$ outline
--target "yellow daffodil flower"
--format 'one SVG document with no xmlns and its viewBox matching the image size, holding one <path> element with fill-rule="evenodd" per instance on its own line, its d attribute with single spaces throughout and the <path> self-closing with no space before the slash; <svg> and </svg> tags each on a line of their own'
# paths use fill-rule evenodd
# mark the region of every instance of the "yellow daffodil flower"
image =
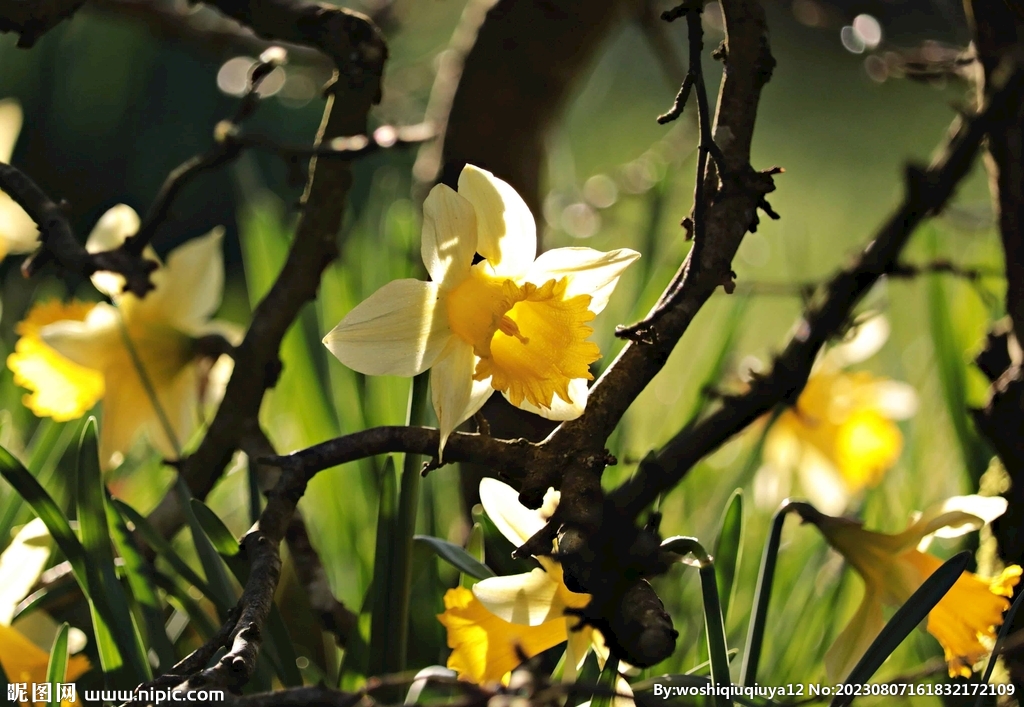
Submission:
<svg viewBox="0 0 1024 707">
<path fill-rule="evenodd" d="M 33 390 L 36 414 L 52 413 L 56 406 L 42 404 L 60 395 L 68 404 L 60 412 L 64 420 L 82 415 L 95 400 L 98 374 L 105 389 L 100 440 L 101 462 L 109 467 L 112 459 L 128 450 L 138 432 L 145 432 L 151 443 L 166 457 L 176 457 L 196 426 L 202 396 L 207 387 L 209 368 L 198 366 L 195 339 L 207 333 L 228 333 L 223 324 L 207 321 L 221 302 L 224 278 L 221 244 L 223 229 L 219 228 L 187 243 L 170 253 L 166 264 L 151 275 L 155 289 L 141 299 L 130 293 L 122 293 L 123 278 L 117 274 L 101 272 L 92 277 L 97 288 L 111 297 L 115 304 L 99 303 L 73 317 L 49 323 L 34 332 L 28 327 L 10 364 L 21 384 Z M 140 219 L 128 206 L 118 205 L 101 217 L 86 246 L 91 251 L 115 248 L 138 229 Z M 62 367 L 60 376 L 51 375 L 53 355 L 35 345 L 39 341 L 80 368 Z M 146 257 L 158 260 L 153 250 L 147 250 Z M 160 409 L 153 404 L 150 392 L 154 393 Z"/>
<path fill-rule="evenodd" d="M 815 524 L 832 547 L 837 550 L 865 581 L 865 592 L 862 602 L 850 622 L 840 634 L 826 655 L 826 670 L 830 680 L 837 681 L 848 674 L 884 626 L 883 606 L 900 607 L 942 563 L 937 557 L 924 552 L 932 537 L 955 537 L 979 528 L 1004 513 L 1008 502 L 1000 497 L 965 496 L 951 498 L 926 510 L 900 534 L 887 534 L 865 530 L 859 521 L 826 515 L 805 504 L 797 504 L 797 509 L 805 521 Z M 965 571 L 951 589 L 928 614 L 927 629 L 942 645 L 950 676 L 970 677 L 972 666 L 990 652 L 1014 587 L 1018 583 L 1022 569 L 1012 564 L 995 578 L 983 578 Z"/>
<path fill-rule="evenodd" d="M 563 581 L 560 563 L 549 557 L 537 557 L 542 567 L 525 574 L 485 579 L 475 584 L 471 590 L 460 587 L 449 590 L 444 597 L 445 612 L 437 617 L 447 629 L 448 645 L 452 650 L 447 666 L 457 672 L 460 678 L 481 684 L 496 681 L 508 682 L 510 671 L 521 663 L 517 648 L 529 657 L 567 641 L 563 678 L 572 680 L 592 646 L 601 660 L 607 657 L 607 650 L 599 633 L 589 627 L 573 630 L 579 619 L 565 615 L 566 608 L 582 608 L 590 601 L 590 595 L 569 592 Z M 522 506 L 514 489 L 494 479 L 484 478 L 479 485 L 481 502 L 488 516 L 503 535 L 516 545 L 520 546 L 543 526 L 557 504 L 558 492 L 550 491 L 541 510 L 533 511 Z"/>
<path fill-rule="evenodd" d="M 0 262 L 10 253 L 24 253 L 33 251 L 38 244 L 38 230 L 35 223 L 21 207 L 6 193 L 0 191 Z M 22 111 L 18 102 L 13 99 L 0 100 L 0 162 L 6 163 L 10 162 L 23 119 Z"/>
<path fill-rule="evenodd" d="M 862 324 L 853 340 L 832 349 L 814 369 L 795 406 L 783 412 L 768 431 L 764 447 L 765 468 L 759 480 L 763 497 L 773 505 L 790 493 L 785 474 L 796 469 L 802 490 L 816 506 L 829 513 L 841 513 L 851 497 L 878 484 L 888 470 L 894 466 L 902 450 L 903 437 L 895 421 L 914 415 L 917 405 L 916 393 L 907 384 L 875 376 L 867 372 L 845 372 L 843 368 L 873 355 L 887 338 L 889 327 L 880 315 Z M 770 492 L 770 482 L 782 487 Z"/>
<path fill-rule="evenodd" d="M 14 375 L 14 383 L 33 391 L 23 397 L 23 404 L 37 416 L 50 417 L 59 422 L 75 419 L 91 408 L 103 395 L 105 388 L 103 374 L 82 366 L 68 359 L 42 341 L 40 334 L 43 327 L 58 321 L 83 321 L 96 304 L 76 301 L 65 303 L 54 300 L 34 305 L 24 320 L 18 323 L 15 330 L 19 337 L 14 352 L 8 356 L 7 363 Z M 35 381 L 46 381 L 45 385 L 37 386 Z"/>
<path fill-rule="evenodd" d="M 537 256 L 536 225 L 527 205 L 511 186 L 487 172 L 467 164 L 461 174 L 457 192 L 442 184 L 434 187 L 425 201 L 421 253 L 431 282 L 405 279 L 388 283 L 351 311 L 324 339 L 325 346 L 345 365 L 364 374 L 412 376 L 431 369 L 432 400 L 440 425 L 442 447 L 453 429 L 480 409 L 493 390 L 499 390 L 512 404 L 558 421 L 578 417 L 585 407 L 590 364 L 601 357 L 597 345 L 586 340 L 593 330 L 586 324 L 602 311 L 623 270 L 640 255 L 632 250 L 620 249 L 605 253 L 587 248 L 559 248 Z M 475 254 L 483 259 L 474 265 Z"/>
<path fill-rule="evenodd" d="M 42 521 L 35 519 L 23 527 L 0 557 L 0 663 L 10 683 L 29 683 L 27 696 L 31 699 L 31 683 L 45 683 L 50 651 L 42 647 L 17 628 L 10 626 L 17 605 L 28 593 L 44 569 L 50 554 L 50 537 Z M 40 612 L 34 612 L 27 619 L 37 619 L 31 623 L 38 640 L 45 640 L 52 644 L 57 628 L 52 619 L 39 617 Z M 91 668 L 86 656 L 73 655 L 69 658 L 64 682 L 72 682 Z M 69 645 L 74 653 L 84 647 L 84 634 L 73 628 L 69 636 Z M 20 627 L 28 620 L 19 620 Z"/>
</svg>

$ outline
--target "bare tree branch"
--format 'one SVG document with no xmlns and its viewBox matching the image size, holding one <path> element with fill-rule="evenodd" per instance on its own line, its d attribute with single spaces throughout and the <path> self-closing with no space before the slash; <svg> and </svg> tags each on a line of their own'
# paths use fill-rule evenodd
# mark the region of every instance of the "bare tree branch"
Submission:
<svg viewBox="0 0 1024 707">
<path fill-rule="evenodd" d="M 659 495 L 673 487 L 698 461 L 776 405 L 794 403 L 806 382 L 820 348 L 845 325 L 856 305 L 880 277 L 890 270 L 916 227 L 926 218 L 939 212 L 972 165 L 982 140 L 995 120 L 1019 99 L 1024 83 L 1024 72 L 1018 70 L 991 100 L 984 113 L 965 123 L 958 118 L 942 155 L 926 170 L 907 168 L 905 199 L 865 248 L 855 264 L 839 273 L 822 288 L 817 299 L 798 323 L 795 334 L 783 352 L 777 357 L 771 372 L 755 379 L 748 393 L 725 400 L 719 409 L 692 427 L 682 430 L 649 462 L 642 464 L 633 478 L 611 494 L 611 499 L 629 515 L 637 514 Z"/>
</svg>

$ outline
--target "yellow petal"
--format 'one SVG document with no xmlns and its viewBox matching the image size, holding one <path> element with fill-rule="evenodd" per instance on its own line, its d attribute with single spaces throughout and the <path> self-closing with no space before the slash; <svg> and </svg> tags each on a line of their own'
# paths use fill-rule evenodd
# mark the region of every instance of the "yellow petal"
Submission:
<svg viewBox="0 0 1024 707">
<path fill-rule="evenodd" d="M 28 594 L 45 568 L 51 552 L 51 539 L 45 525 L 41 519 L 36 518 L 21 528 L 7 548 L 0 555 L 0 625 L 10 625 L 17 606 Z"/>
<path fill-rule="evenodd" d="M 837 464 L 849 489 L 855 491 L 876 486 L 882 479 L 886 471 L 896 463 L 902 450 L 903 439 L 899 428 L 892 422 L 873 410 L 861 409 L 848 416 L 836 431 L 834 453 Z"/>
<path fill-rule="evenodd" d="M 826 653 L 825 662 L 826 674 L 831 682 L 837 683 L 847 676 L 885 625 L 880 594 L 872 585 L 868 584 L 865 589 L 865 594 L 860 605 L 854 615 Z"/>
<path fill-rule="evenodd" d="M 510 185 L 489 172 L 467 164 L 459 177 L 458 193 L 472 203 L 476 213 L 478 240 L 475 250 L 486 259 L 497 275 L 512 277 L 524 274 L 536 258 L 537 245 L 535 220 L 525 202 Z"/>
<path fill-rule="evenodd" d="M 48 653 L 33 643 L 18 631 L 10 626 L 0 624 L 0 662 L 7 676 L 9 682 L 45 682 L 46 673 L 49 657 Z"/>
<path fill-rule="evenodd" d="M 562 617 L 537 626 L 509 623 L 488 612 L 469 589 L 458 587 L 448 591 L 444 596 L 445 612 L 437 617 L 447 630 L 447 644 L 453 650 L 446 665 L 457 672 L 460 678 L 482 684 L 497 681 L 507 681 L 508 673 L 521 663 L 517 649 L 529 658 L 567 640 L 566 622 Z"/>
<path fill-rule="evenodd" d="M 91 408 L 104 395 L 104 378 L 99 371 L 82 366 L 62 355 L 43 341 L 40 334 L 43 328 L 55 322 L 66 320 L 81 322 L 87 317 L 94 305 L 90 303 L 74 302 L 65 304 L 55 300 L 35 305 L 16 329 L 20 337 L 12 354 L 7 359 L 8 366 L 14 374 L 14 383 L 33 391 L 23 398 L 24 404 L 38 416 L 51 417 L 60 422 L 78 418 Z"/>
<path fill-rule="evenodd" d="M 86 250 L 91 253 L 112 250 L 121 246 L 126 239 L 139 231 L 140 219 L 134 209 L 124 204 L 118 204 L 106 211 L 96 223 L 86 242 Z M 121 296 L 125 280 L 122 275 L 106 271 L 98 271 L 90 277 L 96 289 L 113 298 Z"/>
<path fill-rule="evenodd" d="M 1010 607 L 1010 596 L 1021 575 L 1021 567 L 1011 564 L 996 578 L 987 580 L 969 572 L 964 572 L 949 591 L 928 614 L 927 630 L 942 644 L 951 677 L 969 677 L 973 665 L 990 652 L 998 627 L 1002 624 L 1004 612 Z M 942 563 L 937 557 L 912 550 L 901 557 L 915 566 L 923 577 L 929 577 Z"/>
<path fill-rule="evenodd" d="M 475 360 L 472 347 L 455 337 L 450 337 L 448 345 L 432 367 L 430 378 L 432 402 L 439 422 L 440 440 L 440 449 L 443 450 L 447 440 L 456 427 L 473 415 L 482 407 L 490 393 L 489 387 L 474 383 L 472 376 Z"/>
<path fill-rule="evenodd" d="M 388 375 L 413 376 L 421 373 L 435 364 L 451 337 L 445 321 L 443 307 L 438 306 L 438 284 L 409 279 L 403 279 L 388 283 L 352 310 L 323 340 L 328 349 L 346 366 L 366 375 Z"/>
<path fill-rule="evenodd" d="M 462 196 L 444 184 L 438 184 L 432 189 L 423 205 L 423 225 L 421 247 L 421 256 L 432 281 L 444 289 L 450 289 L 467 277 L 477 248 L 477 218 L 472 205 Z"/>
<path fill-rule="evenodd" d="M 531 282 L 544 282 L 551 279 L 558 280 L 564 277 L 567 281 L 566 296 L 588 295 L 592 298 L 588 309 L 596 314 L 603 311 L 624 269 L 640 257 L 638 252 L 628 249 L 619 249 L 608 252 L 601 252 L 593 249 L 580 247 L 570 247 L 550 250 L 542 253 L 530 267 L 526 279 Z"/>
<path fill-rule="evenodd" d="M 542 569 L 537 568 L 526 574 L 488 578 L 475 584 L 472 589 L 474 595 L 489 612 L 508 622 L 536 626 L 557 618 L 564 618 L 564 606 L 558 596 L 558 584 Z"/>
<path fill-rule="evenodd" d="M 557 506 L 557 502 L 546 508 L 535 510 L 529 509 L 518 502 L 518 493 L 510 486 L 492 477 L 484 477 L 479 483 L 479 495 L 484 511 L 504 537 L 517 547 L 523 544 L 546 524 L 548 516 L 544 512 L 552 513 Z"/>
</svg>

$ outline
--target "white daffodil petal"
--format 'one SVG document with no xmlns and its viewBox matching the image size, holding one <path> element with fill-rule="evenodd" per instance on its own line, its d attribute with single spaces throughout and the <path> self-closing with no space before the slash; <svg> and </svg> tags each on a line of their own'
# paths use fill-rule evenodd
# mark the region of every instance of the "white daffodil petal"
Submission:
<svg viewBox="0 0 1024 707">
<path fill-rule="evenodd" d="M 13 152 L 23 121 L 23 113 L 18 100 L 11 98 L 0 100 L 0 162 L 10 163 Z"/>
<path fill-rule="evenodd" d="M 801 488 L 815 507 L 827 515 L 839 515 L 845 510 L 849 500 L 849 492 L 839 472 L 824 456 L 812 449 L 805 447 L 797 468 Z"/>
<path fill-rule="evenodd" d="M 918 409 L 919 402 L 916 390 L 910 385 L 903 382 L 891 380 L 879 380 L 873 384 L 873 404 L 877 411 L 889 418 L 895 420 L 907 419 L 915 415 Z"/>
<path fill-rule="evenodd" d="M 34 221 L 14 200 L 4 193 L 0 192 L 0 261 L 8 253 L 26 253 L 35 250 L 38 245 L 38 239 L 39 231 Z"/>
<path fill-rule="evenodd" d="M 10 625 L 17 606 L 28 594 L 45 568 L 51 552 L 51 538 L 43 520 L 36 518 L 21 528 L 8 547 L 0 555 L 0 625 Z"/>
<path fill-rule="evenodd" d="M 825 660 L 826 674 L 831 682 L 837 683 L 845 678 L 863 655 L 884 626 L 883 608 L 880 597 L 874 588 L 867 586 L 861 603 L 854 615 L 826 653 Z"/>
<path fill-rule="evenodd" d="M 888 339 L 891 329 L 889 322 L 883 314 L 877 314 L 858 324 L 852 337 L 848 340 L 833 347 L 826 355 L 826 359 L 829 365 L 840 368 L 865 361 L 879 351 Z"/>
<path fill-rule="evenodd" d="M 117 308 L 105 303 L 101 303 L 92 308 L 84 321 L 64 320 L 44 326 L 40 331 L 40 335 L 44 342 L 59 353 L 77 364 L 97 370 L 103 370 L 112 357 L 117 355 L 123 347 L 120 318 Z"/>
<path fill-rule="evenodd" d="M 472 378 L 476 363 L 475 357 L 471 346 L 456 337 L 451 337 L 447 347 L 431 368 L 430 385 L 433 406 L 439 422 L 440 440 L 440 452 L 442 452 L 448 438 L 455 428 L 478 410 L 483 403 L 478 394 L 474 399 L 474 382 Z"/>
<path fill-rule="evenodd" d="M 1006 498 L 969 495 L 949 498 L 926 509 L 921 515 L 902 535 L 906 535 L 906 542 L 917 544 L 921 538 L 931 535 L 942 538 L 951 538 L 960 536 L 978 529 L 1006 512 L 1007 504 Z"/>
<path fill-rule="evenodd" d="M 133 208 L 124 204 L 118 204 L 107 210 L 96 223 L 86 242 L 86 250 L 91 253 L 113 250 L 121 246 L 128 237 L 136 234 L 140 226 L 140 218 Z M 115 299 L 121 295 L 125 281 L 123 275 L 107 271 L 98 271 L 91 276 L 91 280 L 96 289 Z"/>
<path fill-rule="evenodd" d="M 471 202 L 476 212 L 478 239 L 475 250 L 488 261 L 496 274 L 510 277 L 524 274 L 535 260 L 537 247 L 536 226 L 533 216 L 522 197 L 507 183 L 489 172 L 467 164 L 463 169 L 459 179 L 458 192 Z"/>
<path fill-rule="evenodd" d="M 323 340 L 328 349 L 346 366 L 366 375 L 393 375 L 409 377 L 423 372 L 435 364 L 451 337 L 442 308 L 438 306 L 438 285 L 411 279 L 391 281 L 354 308 L 341 321 Z M 472 371 L 465 375 L 468 381 L 471 377 Z"/>
<path fill-rule="evenodd" d="M 546 525 L 546 517 L 541 510 L 532 510 L 525 507 L 518 501 L 518 493 L 510 486 L 494 478 L 486 477 L 480 481 L 479 492 L 481 503 L 487 515 L 506 539 L 518 548 Z"/>
<path fill-rule="evenodd" d="M 489 612 L 508 622 L 525 625 L 536 626 L 550 620 L 562 617 L 564 607 L 556 601 L 558 586 L 543 569 L 535 569 L 525 574 L 489 578 L 476 583 L 472 589 L 474 595 Z"/>
<path fill-rule="evenodd" d="M 541 283 L 553 279 L 567 278 L 566 298 L 581 295 L 590 295 L 592 299 L 588 309 L 598 314 L 605 308 L 623 270 L 640 257 L 640 253 L 629 249 L 619 249 L 607 252 L 581 247 L 568 247 L 550 250 L 540 255 L 531 266 L 526 277 L 527 281 Z"/>
<path fill-rule="evenodd" d="M 86 242 L 86 250 L 91 253 L 113 250 L 121 246 L 127 238 L 137 233 L 140 226 L 140 218 L 133 208 L 124 204 L 117 204 L 106 211 L 96 223 Z"/>
<path fill-rule="evenodd" d="M 568 639 L 565 654 L 565 663 L 563 673 L 563 682 L 572 682 L 576 681 L 567 679 L 570 669 L 574 677 L 582 668 L 591 647 L 592 635 L 594 631 L 589 627 L 582 627 L 578 630 L 572 630 L 577 623 L 577 619 L 569 618 L 567 626 L 569 627 L 567 631 Z M 599 655 L 598 662 L 602 661 Z"/>
<path fill-rule="evenodd" d="M 153 275 L 156 289 L 140 302 L 140 316 L 165 322 L 186 333 L 196 334 L 220 305 L 224 286 L 224 271 L 222 245 L 224 231 L 223 227 L 216 227 L 204 236 L 190 240 L 177 248 L 168 255 L 166 266 Z"/>
<path fill-rule="evenodd" d="M 572 420 L 581 416 L 585 409 L 589 391 L 587 379 L 572 379 L 568 385 L 568 390 L 572 403 L 564 401 L 558 395 L 552 396 L 552 403 L 550 408 L 543 408 L 533 405 L 530 401 L 525 399 L 521 401 L 518 407 L 551 420 L 560 421 Z M 504 397 L 511 402 L 509 392 L 503 392 Z"/>
<path fill-rule="evenodd" d="M 423 204 L 423 222 L 421 246 L 421 257 L 432 280 L 444 289 L 451 289 L 468 276 L 477 247 L 477 217 L 472 204 L 459 194 L 446 185 L 438 184 L 430 192 Z"/>
</svg>

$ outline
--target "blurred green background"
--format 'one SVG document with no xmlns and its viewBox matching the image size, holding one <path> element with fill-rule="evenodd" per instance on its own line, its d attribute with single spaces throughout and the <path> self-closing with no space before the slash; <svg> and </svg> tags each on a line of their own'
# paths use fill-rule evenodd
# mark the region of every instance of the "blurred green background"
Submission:
<svg viewBox="0 0 1024 707">
<path fill-rule="evenodd" d="M 742 387 L 741 373 L 766 363 L 783 344 L 801 309 L 800 296 L 760 292 L 759 284 L 817 282 L 845 264 L 900 199 L 902 166 L 909 160 L 927 161 L 954 114 L 951 104 L 968 102 L 967 85 L 953 81 L 916 82 L 900 77 L 894 57 L 929 40 L 939 50 L 964 42 L 966 32 L 958 7 L 879 1 L 831 6 L 800 0 L 767 4 L 777 67 L 759 109 L 752 159 L 755 168 L 784 167 L 769 201 L 782 216 L 747 236 L 734 265 L 741 289 L 733 297 L 718 293 L 698 316 L 663 371 L 632 407 L 610 443 L 620 463 L 605 474 L 607 488 L 628 477 L 641 457 L 671 437 L 695 407 L 727 337 L 736 329 L 717 386 L 728 391 Z M 170 168 L 211 145 L 213 124 L 233 112 L 231 51 L 154 36 L 146 26 L 107 10 L 88 10 L 50 32 L 30 51 L 18 50 L 13 36 L 0 37 L 0 97 L 15 96 L 25 108 L 25 125 L 12 160 L 53 196 L 68 199 L 73 223 L 83 237 L 106 208 L 123 201 L 144 212 Z M 546 248 L 570 245 L 639 249 L 644 258 L 627 273 L 595 328 L 606 366 L 622 345 L 612 335 L 614 326 L 644 315 L 677 267 L 686 249 L 679 223 L 691 206 L 696 128 L 689 113 L 675 125 L 658 126 L 654 118 L 669 107 L 675 90 L 636 23 L 626 22 L 609 39 L 551 135 L 543 214 L 536 214 Z M 862 368 L 913 385 L 921 399 L 918 414 L 901 424 L 906 446 L 882 484 L 852 505 L 873 529 L 902 530 L 910 513 L 946 496 L 975 491 L 985 458 L 957 401 L 982 402 L 986 385 L 968 363 L 991 322 L 1000 315 L 1004 281 L 992 277 L 975 286 L 943 275 L 881 282 L 863 308 L 886 313 L 893 329 L 887 344 Z M 318 341 L 350 308 L 391 279 L 418 275 L 419 215 L 411 177 L 414 150 L 383 153 L 358 163 L 343 257 L 326 272 L 317 305 L 308 307 L 283 343 L 283 378 L 263 403 L 263 422 L 278 450 L 289 451 L 370 426 L 405 423 L 409 380 L 363 377 L 343 368 Z M 275 157 L 256 153 L 195 181 L 175 204 L 174 219 L 159 232 L 155 246 L 162 252 L 221 223 L 227 227 L 228 287 L 219 317 L 244 324 L 283 261 L 301 187 L 289 183 L 287 168 Z M 787 526 L 761 672 L 774 684 L 822 679 L 822 655 L 859 602 L 861 588 L 815 531 Z M 745 547 L 728 627 L 731 642 L 741 643 L 773 500 L 759 503 L 752 493 L 756 430 L 736 438 L 698 465 L 662 503 L 664 534 L 695 535 L 711 545 L 726 501 L 736 487 L 747 489 Z M 372 572 L 382 458 L 321 472 L 300 504 L 336 596 L 352 609 L 362 606 Z M 421 121 L 437 64 L 464 7 L 460 0 L 398 0 L 387 9 L 384 25 L 391 53 L 374 124 L 411 124 Z M 916 235 L 904 260 L 950 259 L 966 267 L 1000 268 L 1001 258 L 984 174 L 979 165 L 949 210 Z M 290 142 L 310 141 L 320 119 L 322 70 L 296 63 L 285 67 L 283 87 L 264 101 L 247 129 Z M 417 547 L 410 667 L 445 662 L 444 634 L 434 617 L 456 572 Z M 661 671 L 684 671 L 702 660 L 703 623 L 696 571 L 681 565 L 656 583 L 681 632 L 678 650 Z M 52 276 L 23 281 L 15 257 L 1 264 L 0 353 L 13 350 L 14 328 L 32 301 L 52 297 L 99 298 L 86 280 L 68 288 Z M 457 466 L 445 466 L 426 477 L 417 524 L 420 531 L 463 544 L 472 521 L 459 489 Z M 143 447 L 113 477 L 114 493 L 144 513 L 154 507 L 172 478 Z M 6 368 L 0 376 L 0 444 L 28 456 L 47 430 L 23 405 Z M 238 463 L 215 489 L 208 503 L 237 535 L 251 524 L 244 464 Z M 294 628 L 309 681 L 337 670 L 331 640 Z M 874 52 L 854 53 L 841 43 L 841 28 L 862 12 L 878 17 L 885 37 Z M 882 669 L 884 679 L 942 654 L 932 637 L 916 631 Z M 43 485 L 65 502 L 72 462 L 64 457 Z M 707 54 L 722 37 L 712 18 L 705 20 Z M 717 87 L 720 65 L 707 58 L 708 86 Z M 493 568 L 512 571 L 511 561 L 497 555 L 486 558 Z M 671 31 L 680 57 L 685 56 L 684 27 Z M 182 554 L 195 559 L 186 533 L 175 542 Z M 289 619 L 292 627 L 311 626 L 309 615 Z M 11 490 L 0 481 L 0 498 L 15 504 Z M 286 574 L 284 594 L 300 592 Z M 949 542 L 934 551 L 952 555 Z"/>
</svg>

